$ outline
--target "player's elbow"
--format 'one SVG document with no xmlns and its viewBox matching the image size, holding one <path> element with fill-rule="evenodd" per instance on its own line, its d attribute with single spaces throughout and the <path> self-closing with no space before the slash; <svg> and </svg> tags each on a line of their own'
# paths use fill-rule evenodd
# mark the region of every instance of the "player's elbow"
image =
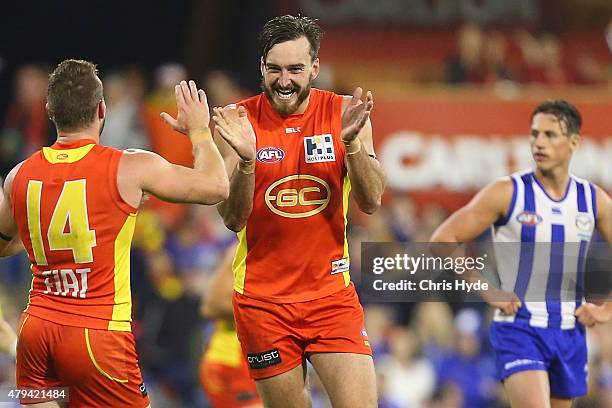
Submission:
<svg viewBox="0 0 612 408">
<path fill-rule="evenodd" d="M 363 201 L 358 203 L 360 210 L 365 213 L 369 215 L 371 215 L 375 213 L 381 206 L 381 197 L 374 197 L 372 198 L 367 200 L 363 200 Z"/>
<path fill-rule="evenodd" d="M 224 178 L 220 178 L 208 183 L 204 191 L 201 191 L 200 198 L 200 203 L 208 205 L 214 205 L 224 201 L 229 197 L 229 183 L 226 177 Z"/>
<path fill-rule="evenodd" d="M 224 219 L 224 223 L 226 227 L 227 228 L 232 231 L 237 233 L 241 231 L 246 225 L 246 220 L 244 221 L 233 218 L 229 219 Z"/>
</svg>

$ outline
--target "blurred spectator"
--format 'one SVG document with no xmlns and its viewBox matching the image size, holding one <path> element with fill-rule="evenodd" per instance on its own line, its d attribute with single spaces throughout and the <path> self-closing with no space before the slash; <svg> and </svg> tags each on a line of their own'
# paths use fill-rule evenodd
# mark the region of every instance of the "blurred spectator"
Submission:
<svg viewBox="0 0 612 408">
<path fill-rule="evenodd" d="M 182 136 L 164 124 L 159 114 L 164 111 L 173 116 L 176 116 L 175 87 L 180 81 L 187 79 L 187 73 L 185 69 L 181 64 L 175 63 L 171 63 L 160 66 L 156 71 L 154 87 L 147 100 L 146 107 L 146 123 L 148 127 L 151 139 L 151 149 L 173 163 L 191 167 L 193 166 L 192 146 L 187 137 Z"/>
<path fill-rule="evenodd" d="M 143 112 L 142 100 L 136 99 L 138 92 L 130 84 L 129 77 L 123 72 L 116 72 L 105 77 L 104 82 L 105 99 L 107 108 L 107 115 L 103 132 L 101 136 L 104 144 L 121 149 L 135 148 L 142 149 L 149 149 L 149 138 L 144 129 L 142 116 Z"/>
<path fill-rule="evenodd" d="M 187 137 L 176 132 L 164 124 L 159 114 L 164 111 L 173 116 L 177 114 L 175 99 L 175 85 L 187 78 L 186 69 L 179 63 L 170 63 L 161 66 L 156 70 L 154 88 L 147 99 L 145 107 L 145 123 L 150 139 L 150 146 L 152 150 L 171 162 L 189 167 L 193 167 L 192 145 Z M 168 228 L 176 225 L 184 215 L 186 206 L 164 202 L 155 198 L 151 198 L 148 204 L 160 213 L 162 222 Z"/>
<path fill-rule="evenodd" d="M 487 83 L 495 83 L 499 81 L 510 81 L 515 79 L 508 66 L 507 55 L 507 50 L 508 44 L 504 34 L 499 31 L 494 30 L 487 33 L 485 38 L 483 55 L 485 72 L 484 77 L 484 81 Z"/>
<path fill-rule="evenodd" d="M 424 354 L 433 364 L 439 373 L 444 358 L 452 350 L 454 342 L 453 331 L 448 329 L 453 326 L 453 318 L 451 309 L 447 303 L 441 302 L 424 302 L 416 305 L 413 316 L 412 326 L 419 341 L 422 346 Z"/>
<path fill-rule="evenodd" d="M 48 118 L 45 106 L 48 79 L 47 73 L 42 67 L 34 65 L 25 65 L 17 70 L 14 79 L 14 91 L 13 100 L 10 104 L 0 135 L 0 173 L 5 176 L 15 165 L 26 158 L 42 146 L 52 144 L 55 139 L 55 133 Z"/>
<path fill-rule="evenodd" d="M 215 106 L 222 107 L 232 103 L 236 103 L 249 96 L 245 90 L 240 88 L 238 84 L 227 72 L 220 70 L 214 70 L 209 73 L 204 80 L 204 90 L 206 91 L 208 100 L 211 107 Z"/>
<path fill-rule="evenodd" d="M 596 85 L 604 83 L 605 79 L 605 72 L 596 59 L 590 53 L 581 53 L 576 56 L 576 75 L 575 82 L 579 85 Z"/>
<path fill-rule="evenodd" d="M 385 395 L 388 400 L 400 407 L 411 408 L 425 407 L 435 389 L 436 380 L 434 368 L 428 360 L 420 356 L 418 341 L 413 331 L 403 327 L 398 327 L 392 331 L 389 341 L 390 354 L 381 359 L 378 366 L 379 372 L 383 378 L 387 391 Z"/>
<path fill-rule="evenodd" d="M 563 47 L 561 42 L 557 36 L 551 33 L 545 33 L 536 38 L 529 32 L 523 30 L 516 33 L 516 39 L 522 54 L 522 58 L 524 65 L 523 82 L 530 84 L 555 85 L 560 85 L 568 83 L 569 79 L 565 69 L 563 57 Z"/>
<path fill-rule="evenodd" d="M 484 40 L 484 35 L 482 29 L 478 26 L 472 23 L 467 23 L 459 30 L 457 42 L 458 54 L 454 56 L 447 62 L 446 69 L 446 81 L 451 84 L 474 83 L 480 83 L 483 81 L 482 52 Z"/>
<path fill-rule="evenodd" d="M 443 387 L 447 384 L 454 384 L 460 389 L 463 396 L 463 408 L 490 408 L 498 406 L 499 382 L 495 380 L 495 363 L 491 354 L 483 352 L 482 345 L 482 339 L 484 334 L 482 318 L 475 309 L 462 309 L 455 318 L 455 348 L 443 360 L 439 366 L 438 377 L 439 382 Z"/>
<path fill-rule="evenodd" d="M 418 223 L 418 219 L 416 211 L 416 206 L 413 200 L 405 194 L 397 194 L 393 199 L 390 205 L 389 212 L 389 223 L 394 236 L 394 240 L 401 242 L 408 242 L 413 240 L 419 227 Z"/>
</svg>

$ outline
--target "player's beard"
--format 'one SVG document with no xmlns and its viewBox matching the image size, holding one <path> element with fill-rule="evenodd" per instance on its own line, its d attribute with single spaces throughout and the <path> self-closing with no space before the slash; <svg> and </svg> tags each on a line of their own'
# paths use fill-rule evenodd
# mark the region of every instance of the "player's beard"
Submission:
<svg viewBox="0 0 612 408">
<path fill-rule="evenodd" d="M 281 89 L 278 85 L 278 81 L 270 86 L 268 86 L 262 77 L 261 87 L 273 108 L 282 116 L 288 116 L 296 112 L 300 106 L 309 96 L 312 86 L 312 80 L 310 80 L 304 88 L 297 85 L 293 84 L 293 90 L 297 96 L 295 102 L 289 104 L 281 100 L 278 96 L 276 90 Z"/>
</svg>

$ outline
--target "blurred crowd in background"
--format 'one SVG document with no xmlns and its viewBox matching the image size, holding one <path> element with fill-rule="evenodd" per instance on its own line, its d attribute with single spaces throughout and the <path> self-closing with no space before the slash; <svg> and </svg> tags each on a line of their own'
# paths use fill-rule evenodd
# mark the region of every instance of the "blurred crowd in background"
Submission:
<svg viewBox="0 0 612 408">
<path fill-rule="evenodd" d="M 201 299 L 225 249 L 235 241 L 235 235 L 225 228 L 215 208 L 169 204 L 150 198 L 140 210 L 132 250 L 133 331 L 137 341 L 140 363 L 149 393 L 156 407 L 185 407 L 208 406 L 198 380 L 198 365 L 213 326 L 199 315 Z M 379 383 L 380 407 L 487 408 L 507 406 L 500 383 L 495 378 L 495 365 L 487 333 L 492 311 L 482 303 L 450 304 L 439 301 L 418 304 L 392 303 L 365 304 L 367 333 L 373 348 Z M 558 34 L 523 28 L 483 27 L 473 22 L 457 26 L 452 37 L 457 41 L 434 71 L 413 66 L 414 78 L 432 84 L 496 84 L 556 86 L 565 85 L 612 86 L 612 61 L 609 55 L 573 48 Z M 159 118 L 160 111 L 175 113 L 174 85 L 183 79 L 193 78 L 205 89 L 211 106 L 223 106 L 257 93 L 257 84 L 242 85 L 231 69 L 210 69 L 196 75 L 179 62 L 160 63 L 157 67 L 115 64 L 111 70 L 100 65 L 108 111 L 101 142 L 121 149 L 140 148 L 155 151 L 174 163 L 190 166 L 193 160 L 189 139 L 170 130 Z M 0 175 L 5 176 L 11 168 L 42 146 L 52 144 L 56 135 L 45 109 L 47 77 L 56 60 L 43 65 L 36 63 L 22 64 L 11 73 L 12 88 L 2 90 L 6 108 L 0 114 Z M 410 194 L 389 191 L 379 212 L 366 217 L 353 206 L 349 214 L 352 279 L 359 285 L 359 261 L 360 241 L 424 242 L 449 213 L 443 206 L 424 204 Z M 612 407 L 612 324 L 589 330 L 590 395 L 580 400 L 576 407 Z M 15 327 L 26 302 L 31 277 L 27 257 L 21 255 L 0 262 L 0 302 L 7 320 Z M 317 86 L 347 93 L 342 71 L 322 60 L 322 73 Z M 6 356 L 0 356 L 0 385 L 14 382 L 14 363 Z M 325 407 L 328 403 L 316 376 L 310 378 L 315 407 Z M 612 43 L 612 24 L 607 39 Z M 327 45 L 323 39 L 322 53 Z"/>
</svg>

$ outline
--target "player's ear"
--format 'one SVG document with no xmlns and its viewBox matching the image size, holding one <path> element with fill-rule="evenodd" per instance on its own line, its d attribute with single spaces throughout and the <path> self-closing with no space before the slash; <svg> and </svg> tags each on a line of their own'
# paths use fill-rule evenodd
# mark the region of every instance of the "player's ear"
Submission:
<svg viewBox="0 0 612 408">
<path fill-rule="evenodd" d="M 98 118 L 100 119 L 104 119 L 106 115 L 106 107 L 105 100 L 103 99 L 99 102 L 98 107 Z"/>
<path fill-rule="evenodd" d="M 572 153 L 577 149 L 580 144 L 581 138 L 579 134 L 571 134 L 570 137 L 569 143 L 570 145 L 570 149 Z"/>
<path fill-rule="evenodd" d="M 314 62 L 313 63 L 312 67 L 311 80 L 312 80 L 316 79 L 319 74 L 320 68 L 319 58 L 316 58 Z"/>
<path fill-rule="evenodd" d="M 265 70 L 265 65 L 263 57 L 261 57 L 260 60 L 260 71 L 263 78 Z"/>
</svg>

